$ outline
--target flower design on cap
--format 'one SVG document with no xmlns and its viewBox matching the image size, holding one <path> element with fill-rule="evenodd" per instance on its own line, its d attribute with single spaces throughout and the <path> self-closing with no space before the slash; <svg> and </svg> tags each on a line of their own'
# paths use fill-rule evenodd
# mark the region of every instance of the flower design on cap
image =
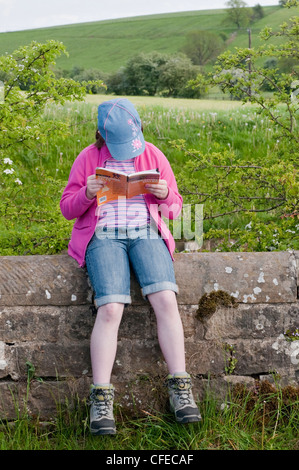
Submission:
<svg viewBox="0 0 299 470">
<path fill-rule="evenodd" d="M 135 124 L 132 119 L 130 119 L 126 122 L 128 122 L 129 126 L 131 126 L 131 129 L 133 137 L 135 137 L 138 133 L 138 128 Z"/>
<path fill-rule="evenodd" d="M 134 141 L 133 139 L 132 145 L 134 149 L 133 152 L 134 152 L 142 147 L 142 143 L 139 139 L 135 139 Z"/>
</svg>

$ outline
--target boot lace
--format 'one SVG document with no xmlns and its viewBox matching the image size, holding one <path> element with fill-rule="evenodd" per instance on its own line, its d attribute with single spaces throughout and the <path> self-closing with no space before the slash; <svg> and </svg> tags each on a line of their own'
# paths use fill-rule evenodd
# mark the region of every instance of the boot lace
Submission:
<svg viewBox="0 0 299 470">
<path fill-rule="evenodd" d="M 94 406 L 94 408 L 97 418 L 99 418 L 103 416 L 107 416 L 111 407 L 111 403 L 113 400 L 113 391 L 105 389 L 99 388 L 100 389 L 95 389 L 92 391 L 91 398 L 91 402 Z"/>
<path fill-rule="evenodd" d="M 174 377 L 175 378 L 171 378 L 169 383 L 174 392 L 174 393 L 178 399 L 179 403 L 182 405 L 187 405 L 192 404 L 191 389 L 191 380 L 190 378 L 186 378 Z"/>
</svg>

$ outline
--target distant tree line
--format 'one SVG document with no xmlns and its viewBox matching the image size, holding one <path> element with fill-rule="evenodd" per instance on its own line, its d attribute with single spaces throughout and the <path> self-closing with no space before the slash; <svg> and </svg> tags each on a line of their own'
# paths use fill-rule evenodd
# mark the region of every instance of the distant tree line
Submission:
<svg viewBox="0 0 299 470">
<path fill-rule="evenodd" d="M 203 73 L 203 69 L 207 64 L 212 63 L 223 50 L 227 36 L 206 31 L 192 31 L 186 36 L 186 41 L 180 52 L 175 55 L 164 54 L 157 52 L 141 53 L 129 59 L 125 65 L 115 72 L 108 74 L 102 72 L 96 68 L 88 69 L 78 66 L 73 67 L 72 71 L 60 70 L 56 71 L 57 76 L 61 76 L 71 78 L 81 83 L 92 80 L 102 80 L 107 87 L 106 91 L 94 85 L 87 88 L 90 93 L 104 93 L 122 95 L 147 95 L 152 96 L 157 95 L 171 97 L 200 98 L 204 93 L 204 88 L 193 89 L 187 86 L 189 81 L 195 79 L 199 73 Z"/>
<path fill-rule="evenodd" d="M 94 85 L 87 87 L 89 92 L 94 94 L 98 93 L 102 93 L 122 95 L 144 95 L 153 96 L 158 94 L 162 96 L 173 97 L 183 97 L 196 98 L 202 96 L 203 90 L 194 90 L 186 87 L 189 81 L 196 78 L 200 71 L 200 67 L 193 63 L 191 59 L 182 53 L 175 55 L 168 55 L 155 52 L 150 53 L 141 53 L 129 59 L 125 66 L 121 67 L 118 71 L 110 73 L 104 73 L 95 68 L 87 69 L 77 66 L 73 67 L 72 71 L 57 70 L 55 75 L 71 78 L 81 83 L 86 81 L 95 80 L 101 80 L 106 84 L 106 89 Z"/>
</svg>

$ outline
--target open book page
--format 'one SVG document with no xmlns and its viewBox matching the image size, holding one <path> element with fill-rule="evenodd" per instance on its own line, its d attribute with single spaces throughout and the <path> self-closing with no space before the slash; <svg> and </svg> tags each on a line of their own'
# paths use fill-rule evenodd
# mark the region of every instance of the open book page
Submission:
<svg viewBox="0 0 299 470">
<path fill-rule="evenodd" d="M 105 183 L 104 187 L 97 193 L 97 201 L 98 205 L 100 205 L 116 199 L 120 196 L 125 197 L 127 192 L 127 175 L 121 172 L 113 171 L 103 168 L 96 168 L 96 175 L 102 179 Z"/>
<path fill-rule="evenodd" d="M 128 177 L 128 181 L 127 196 L 129 198 L 142 194 L 151 193 L 145 186 L 147 184 L 153 184 L 159 182 L 159 173 L 156 169 L 152 172 L 142 172 L 133 174 Z"/>
<path fill-rule="evenodd" d="M 114 170 L 109 170 L 105 168 L 98 168 L 96 170 L 96 175 L 105 181 L 105 185 L 97 194 L 97 203 L 100 205 L 116 199 L 120 196 L 129 198 L 141 194 L 149 193 L 150 191 L 144 187 L 147 184 L 151 184 L 158 183 L 160 174 L 158 170 L 150 170 L 134 173 L 130 175 Z"/>
</svg>

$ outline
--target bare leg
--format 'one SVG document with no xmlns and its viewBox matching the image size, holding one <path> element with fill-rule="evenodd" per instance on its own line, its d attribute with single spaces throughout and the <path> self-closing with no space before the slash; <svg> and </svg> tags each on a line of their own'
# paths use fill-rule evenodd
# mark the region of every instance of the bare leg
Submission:
<svg viewBox="0 0 299 470">
<path fill-rule="evenodd" d="M 124 309 L 124 305 L 120 303 L 110 303 L 99 307 L 91 338 L 90 350 L 94 384 L 101 384 L 110 383 L 112 370 L 116 354 L 117 346 L 118 331 Z"/>
<path fill-rule="evenodd" d="M 177 304 L 175 292 L 168 290 L 166 290 L 148 295 L 148 298 L 155 312 L 157 321 L 158 337 L 160 346 L 169 370 L 169 373 L 172 374 L 185 371 L 185 359 L 184 336 L 183 328 Z"/>
</svg>

